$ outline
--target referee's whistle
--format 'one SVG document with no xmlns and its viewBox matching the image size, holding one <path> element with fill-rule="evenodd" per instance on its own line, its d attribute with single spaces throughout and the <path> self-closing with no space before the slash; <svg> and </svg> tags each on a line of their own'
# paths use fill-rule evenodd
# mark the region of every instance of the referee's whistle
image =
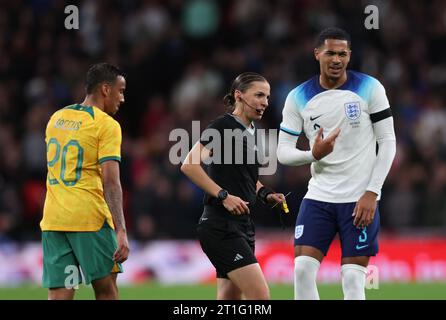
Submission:
<svg viewBox="0 0 446 320">
<path fill-rule="evenodd" d="M 289 213 L 289 211 L 286 201 L 283 201 L 282 204 L 282 208 L 285 213 Z"/>
</svg>

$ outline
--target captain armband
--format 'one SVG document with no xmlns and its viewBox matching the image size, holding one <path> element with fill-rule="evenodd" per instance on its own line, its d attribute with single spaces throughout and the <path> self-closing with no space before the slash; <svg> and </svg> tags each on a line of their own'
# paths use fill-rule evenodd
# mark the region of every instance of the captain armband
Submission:
<svg viewBox="0 0 446 320">
<path fill-rule="evenodd" d="M 372 123 L 375 123 L 385 119 L 389 117 L 392 117 L 392 113 L 390 108 L 388 108 L 386 109 L 376 113 L 370 114 L 370 118 Z"/>
</svg>

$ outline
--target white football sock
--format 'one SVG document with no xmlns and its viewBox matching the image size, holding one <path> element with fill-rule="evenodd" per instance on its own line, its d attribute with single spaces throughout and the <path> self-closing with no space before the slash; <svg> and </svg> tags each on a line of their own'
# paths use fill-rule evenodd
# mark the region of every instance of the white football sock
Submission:
<svg viewBox="0 0 446 320">
<path fill-rule="evenodd" d="M 295 300 L 319 300 L 319 296 L 316 283 L 317 272 L 318 272 L 320 266 L 320 262 L 316 259 L 309 256 L 299 256 L 295 258 L 294 277 L 294 286 Z"/>
<path fill-rule="evenodd" d="M 344 300 L 365 300 L 365 285 L 367 270 L 368 269 L 364 267 L 356 264 L 345 264 L 341 266 L 342 284 L 344 296 Z"/>
</svg>

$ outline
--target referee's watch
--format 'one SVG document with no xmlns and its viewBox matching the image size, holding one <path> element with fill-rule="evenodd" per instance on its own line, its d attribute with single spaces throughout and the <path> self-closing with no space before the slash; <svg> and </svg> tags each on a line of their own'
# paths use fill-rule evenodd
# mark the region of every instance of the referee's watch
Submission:
<svg viewBox="0 0 446 320">
<path fill-rule="evenodd" d="M 228 196 L 228 191 L 224 189 L 221 189 L 218 193 L 217 197 L 220 202 L 224 201 Z"/>
</svg>

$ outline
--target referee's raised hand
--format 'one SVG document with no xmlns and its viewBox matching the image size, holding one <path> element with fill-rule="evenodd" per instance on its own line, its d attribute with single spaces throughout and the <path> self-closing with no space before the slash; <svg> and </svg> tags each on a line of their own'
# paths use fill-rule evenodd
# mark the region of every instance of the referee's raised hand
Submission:
<svg viewBox="0 0 446 320">
<path fill-rule="evenodd" d="M 248 207 L 249 202 L 247 202 L 236 196 L 230 195 L 228 195 L 228 196 L 222 203 L 225 208 L 232 214 L 236 215 L 249 214 L 250 212 L 249 208 Z"/>
</svg>

